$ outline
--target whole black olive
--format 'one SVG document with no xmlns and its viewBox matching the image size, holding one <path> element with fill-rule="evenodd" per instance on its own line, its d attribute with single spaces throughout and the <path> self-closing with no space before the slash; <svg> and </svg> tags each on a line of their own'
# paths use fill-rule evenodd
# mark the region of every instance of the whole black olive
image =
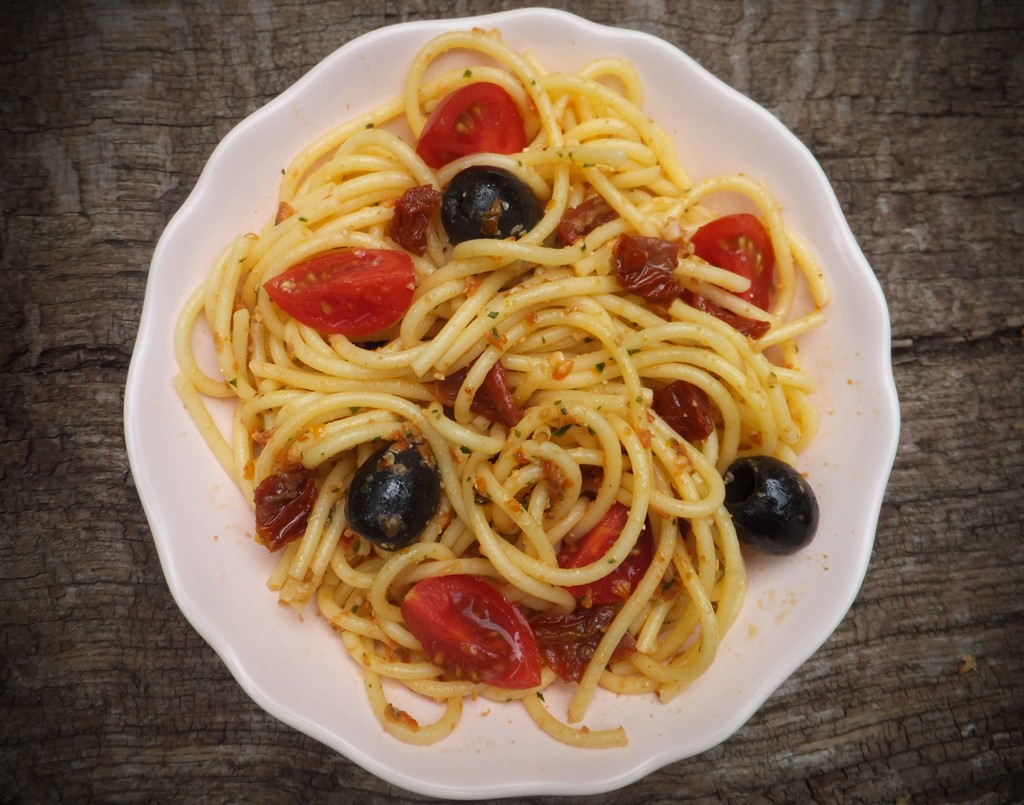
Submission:
<svg viewBox="0 0 1024 805">
<path fill-rule="evenodd" d="M 449 238 L 455 244 L 478 238 L 504 239 L 510 237 L 520 237 L 534 227 L 543 215 L 542 206 L 532 190 L 512 174 L 502 169 L 485 166 L 472 166 L 461 171 L 452 179 L 443 194 L 441 206 L 442 223 Z"/>
<path fill-rule="evenodd" d="M 787 463 L 769 456 L 755 456 L 734 460 L 723 476 L 725 483 L 725 506 L 731 515 L 740 541 L 766 553 L 780 555 L 794 553 L 811 542 L 817 529 L 819 514 L 816 498 L 805 478 Z"/>
<path fill-rule="evenodd" d="M 360 535 L 386 550 L 397 550 L 415 542 L 437 510 L 440 498 L 441 478 L 432 453 L 424 444 L 400 441 L 383 445 L 358 468 L 348 491 L 346 503 L 346 516 L 350 527 Z"/>
</svg>

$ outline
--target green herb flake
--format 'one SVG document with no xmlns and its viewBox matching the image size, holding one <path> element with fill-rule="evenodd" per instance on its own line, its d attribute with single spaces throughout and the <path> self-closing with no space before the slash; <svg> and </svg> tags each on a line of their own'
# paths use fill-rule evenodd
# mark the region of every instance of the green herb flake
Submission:
<svg viewBox="0 0 1024 805">
<path fill-rule="evenodd" d="M 473 75 L 471 69 L 468 68 L 464 70 L 463 77 L 465 78 L 469 78 Z"/>
<path fill-rule="evenodd" d="M 487 313 L 488 317 L 492 319 L 496 319 L 499 315 L 498 311 L 491 311 Z"/>
<path fill-rule="evenodd" d="M 596 368 L 598 372 L 603 372 L 605 367 L 605 362 L 598 362 L 595 367 Z"/>
<path fill-rule="evenodd" d="M 460 451 L 464 454 L 469 454 L 472 452 L 470 448 L 464 445 L 460 445 Z"/>
<path fill-rule="evenodd" d="M 537 698 L 543 702 L 546 701 L 542 692 L 538 691 L 536 694 Z"/>
<path fill-rule="evenodd" d="M 557 437 L 562 436 L 572 427 L 572 424 L 568 424 L 559 427 L 552 431 L 552 435 Z"/>
</svg>

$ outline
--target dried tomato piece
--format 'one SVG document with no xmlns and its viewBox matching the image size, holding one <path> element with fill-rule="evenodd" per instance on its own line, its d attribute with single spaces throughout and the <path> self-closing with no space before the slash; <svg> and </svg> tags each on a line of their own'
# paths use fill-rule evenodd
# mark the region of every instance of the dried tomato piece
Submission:
<svg viewBox="0 0 1024 805">
<path fill-rule="evenodd" d="M 765 334 L 770 328 L 770 322 L 750 319 L 728 310 L 700 295 L 689 291 L 685 291 L 682 295 L 683 300 L 692 307 L 707 313 L 724 322 L 743 334 L 756 340 Z"/>
<path fill-rule="evenodd" d="M 602 196 L 598 195 L 586 200 L 579 205 L 566 211 L 557 229 L 557 239 L 562 246 L 571 245 L 598 227 L 619 217 L 618 213 L 611 206 Z"/>
<path fill-rule="evenodd" d="M 580 608 L 568 614 L 542 615 L 532 619 L 530 623 L 542 658 L 561 680 L 568 682 L 579 682 L 596 649 L 619 609 L 618 605 L 610 604 L 586 609 Z M 620 641 L 611 658 L 612 663 L 628 658 L 636 652 L 635 642 L 628 631 Z"/>
<path fill-rule="evenodd" d="M 653 302 L 668 307 L 680 294 L 683 288 L 673 274 L 677 264 L 679 248 L 677 243 L 657 238 L 621 234 L 616 244 L 613 253 L 617 278 L 624 288 Z"/>
<path fill-rule="evenodd" d="M 408 251 L 419 256 L 423 256 L 427 246 L 427 232 L 430 218 L 440 205 L 441 193 L 430 185 L 422 185 L 407 189 L 395 204 L 393 216 L 388 227 L 388 235 L 397 243 Z"/>
<path fill-rule="evenodd" d="M 317 488 L 311 472 L 303 467 L 296 470 L 275 473 L 265 478 L 257 487 L 254 494 L 256 509 L 255 515 L 257 539 L 273 553 L 303 535 L 317 495 Z"/>
<path fill-rule="evenodd" d="M 684 439 L 691 442 L 706 439 L 714 431 L 713 411 L 708 395 L 700 388 L 684 380 L 677 380 L 666 387 L 653 393 L 653 407 L 655 412 Z"/>
<path fill-rule="evenodd" d="M 524 413 L 515 401 L 508 384 L 507 375 L 503 366 L 499 361 L 494 364 L 485 377 L 477 396 L 483 396 L 484 400 L 494 409 L 498 416 L 498 421 L 512 428 L 522 420 Z"/>
<path fill-rule="evenodd" d="M 503 366 L 499 361 L 492 366 L 474 397 L 470 407 L 472 411 L 493 421 L 512 427 L 523 418 L 524 413 L 515 401 L 508 384 L 507 375 Z M 438 401 L 447 406 L 453 406 L 469 371 L 468 367 L 446 376 L 443 380 L 427 384 L 428 388 Z"/>
</svg>

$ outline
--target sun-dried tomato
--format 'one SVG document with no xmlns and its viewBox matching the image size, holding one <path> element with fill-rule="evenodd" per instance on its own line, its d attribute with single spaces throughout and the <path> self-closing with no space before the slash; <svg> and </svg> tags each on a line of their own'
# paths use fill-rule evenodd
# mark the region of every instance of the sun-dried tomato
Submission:
<svg viewBox="0 0 1024 805">
<path fill-rule="evenodd" d="M 579 682 L 603 637 L 619 609 L 619 605 L 603 605 L 586 609 L 580 608 L 568 614 L 538 616 L 530 622 L 541 656 L 547 664 L 564 682 Z M 610 660 L 616 662 L 632 656 L 636 650 L 635 642 L 628 632 L 621 639 Z"/>
<path fill-rule="evenodd" d="M 770 322 L 750 319 L 726 309 L 699 294 L 695 294 L 687 290 L 682 295 L 683 301 L 697 309 L 710 314 L 729 325 L 741 333 L 756 340 L 765 334 L 770 328 Z"/>
<path fill-rule="evenodd" d="M 470 407 L 472 411 L 493 421 L 512 427 L 523 418 L 524 413 L 515 401 L 508 384 L 507 375 L 503 366 L 499 361 L 492 366 L 474 397 Z M 445 377 L 443 380 L 425 384 L 438 401 L 447 406 L 453 406 L 469 371 L 468 367 Z"/>
<path fill-rule="evenodd" d="M 683 288 L 674 275 L 678 259 L 679 247 L 677 243 L 657 238 L 621 234 L 613 251 L 616 275 L 623 288 L 655 303 L 668 307 L 680 294 Z"/>
<path fill-rule="evenodd" d="M 256 510 L 255 514 L 257 539 L 271 551 L 276 551 L 303 535 L 317 495 L 316 484 L 310 471 L 304 468 L 290 471 L 279 472 L 265 478 L 257 487 L 254 494 Z"/>
<path fill-rule="evenodd" d="M 427 246 L 427 234 L 430 218 L 440 205 L 441 193 L 428 184 L 407 189 L 395 204 L 393 216 L 388 227 L 388 235 L 397 243 L 408 251 L 419 256 L 423 256 Z"/>
<path fill-rule="evenodd" d="M 702 440 L 708 437 L 714 429 L 713 410 L 707 394 L 701 388 L 683 380 L 677 380 L 664 388 L 653 392 L 653 410 L 684 439 L 691 442 Z"/>
<path fill-rule="evenodd" d="M 562 246 L 571 245 L 598 227 L 619 217 L 618 214 L 602 196 L 598 195 L 586 200 L 579 205 L 566 211 L 557 229 L 557 239 Z"/>
</svg>

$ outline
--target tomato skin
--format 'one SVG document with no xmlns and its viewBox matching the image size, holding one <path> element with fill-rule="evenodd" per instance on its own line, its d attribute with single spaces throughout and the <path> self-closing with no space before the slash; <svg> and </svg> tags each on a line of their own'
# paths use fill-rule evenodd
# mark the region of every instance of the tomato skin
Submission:
<svg viewBox="0 0 1024 805">
<path fill-rule="evenodd" d="M 437 169 L 460 157 L 477 153 L 513 154 L 522 151 L 526 145 L 526 134 L 522 116 L 516 103 L 503 87 L 489 82 L 477 82 L 462 87 L 452 92 L 441 101 L 427 120 L 416 147 L 416 152 L 429 167 Z"/>
<path fill-rule="evenodd" d="M 478 577 L 466 575 L 452 575 L 427 578 L 415 584 L 406 595 L 400 609 L 406 626 L 420 642 L 430 661 L 459 678 L 482 682 L 507 689 L 526 689 L 540 685 L 540 654 L 531 628 L 524 615 L 494 588 Z"/>
<path fill-rule="evenodd" d="M 370 335 L 386 328 L 399 321 L 411 305 L 415 286 L 415 273 L 411 258 L 403 252 L 384 249 L 345 249 L 316 256 L 293 266 L 263 285 L 270 297 L 279 307 L 298 321 L 322 332 L 354 337 Z"/>
<path fill-rule="evenodd" d="M 774 276 L 775 256 L 770 236 L 762 223 L 755 215 L 740 213 L 720 217 L 700 227 L 691 239 L 696 255 L 710 264 L 730 271 L 751 280 L 751 287 L 736 296 L 766 311 L 770 302 L 771 287 Z"/>
<path fill-rule="evenodd" d="M 572 586 L 565 588 L 588 606 L 621 602 L 631 594 L 653 561 L 653 538 L 649 530 L 645 528 L 632 551 L 618 567 L 606 576 L 586 585 Z M 573 545 L 563 543 L 557 557 L 560 568 L 582 568 L 597 561 L 605 556 L 621 533 L 628 519 L 629 510 L 617 501 L 596 525 Z"/>
</svg>

